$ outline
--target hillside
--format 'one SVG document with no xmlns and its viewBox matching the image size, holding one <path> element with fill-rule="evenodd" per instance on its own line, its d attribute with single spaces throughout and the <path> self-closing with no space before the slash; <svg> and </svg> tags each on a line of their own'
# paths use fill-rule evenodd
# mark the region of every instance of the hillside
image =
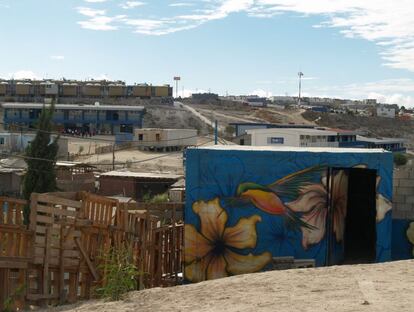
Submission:
<svg viewBox="0 0 414 312">
<path fill-rule="evenodd" d="M 368 137 L 374 137 L 403 138 L 407 140 L 407 145 L 411 150 L 414 146 L 414 121 L 403 121 L 394 119 L 379 117 L 365 117 L 343 114 L 331 114 L 311 112 L 312 111 L 306 111 L 301 115 L 307 120 L 315 122 L 320 126 L 344 129 L 365 131 Z"/>
<path fill-rule="evenodd" d="M 119 302 L 90 301 L 80 305 L 57 308 L 49 311 L 105 312 L 114 311 L 133 311 L 188 312 L 193 311 L 206 312 L 219 311 L 236 312 L 264 311 L 293 312 L 317 312 L 324 311 L 347 312 L 355 311 L 384 312 L 406 312 L 413 311 L 414 303 L 414 260 L 381 264 L 369 265 L 339 266 L 314 269 L 303 269 L 283 271 L 276 271 L 238 276 L 196 284 L 162 289 L 158 288 L 132 293 L 123 301 Z"/>
</svg>

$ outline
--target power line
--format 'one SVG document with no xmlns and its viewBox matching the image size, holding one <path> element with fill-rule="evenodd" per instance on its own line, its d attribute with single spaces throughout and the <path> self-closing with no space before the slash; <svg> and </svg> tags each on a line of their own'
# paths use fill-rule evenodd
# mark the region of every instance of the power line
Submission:
<svg viewBox="0 0 414 312">
<path fill-rule="evenodd" d="M 95 138 L 90 137 L 86 137 L 65 135 L 61 133 L 54 131 L 49 131 L 37 129 L 29 128 L 31 127 L 23 126 L 19 125 L 18 127 L 27 131 L 26 133 L 34 133 L 39 132 L 54 135 L 59 136 L 63 138 L 75 138 L 80 140 L 93 141 L 93 142 L 100 141 L 114 143 L 124 143 L 139 142 L 141 141 L 125 140 L 116 140 L 94 137 Z M 194 135 L 188 137 L 172 139 L 166 139 L 162 140 L 162 139 L 154 141 L 142 141 L 143 143 L 150 144 L 155 144 L 161 142 L 167 142 L 176 141 L 194 138 L 198 137 L 198 135 Z M 16 130 L 6 130 L 10 133 L 21 134 L 21 130 L 20 131 Z M 0 125 L 11 125 L 6 123 L 0 122 Z M 179 130 L 187 130 L 185 129 L 176 129 Z M 29 131 L 26 130 L 33 130 Z M 148 128 L 151 129 L 153 128 Z"/>
<path fill-rule="evenodd" d="M 176 151 L 178 152 L 174 152 L 167 154 L 158 156 L 142 160 L 134 161 L 129 161 L 125 162 L 115 163 L 115 165 L 123 165 L 136 164 L 145 162 L 153 160 L 170 156 L 173 154 L 178 154 L 182 152 L 183 151 Z M 27 160 L 35 160 L 40 161 L 51 162 L 56 163 L 56 161 L 54 160 L 42 158 L 25 156 L 21 155 L 16 155 L 5 153 L 1 153 L 1 155 L 4 155 L 10 157 L 14 157 Z M 92 163 L 80 163 L 92 166 L 108 166 L 113 164 L 111 163 L 107 164 L 97 163 L 96 164 Z M 208 141 L 198 145 L 193 146 L 196 147 L 202 146 L 214 141 L 215 140 L 210 140 Z M 28 168 L 14 167 L 8 167 L 12 169 L 14 168 L 17 169 L 26 169 Z M 0 166 L 6 167 L 8 165 L 4 165 L 0 164 Z"/>
</svg>

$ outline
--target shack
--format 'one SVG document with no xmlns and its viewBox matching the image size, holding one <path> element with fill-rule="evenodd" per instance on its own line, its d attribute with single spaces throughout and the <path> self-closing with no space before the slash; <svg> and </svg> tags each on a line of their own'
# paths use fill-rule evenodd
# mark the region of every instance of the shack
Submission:
<svg viewBox="0 0 414 312">
<path fill-rule="evenodd" d="M 182 178 L 182 176 L 169 173 L 149 173 L 126 171 L 112 171 L 101 174 L 99 178 L 99 194 L 106 196 L 123 196 L 130 197 L 138 201 L 143 201 L 145 198 L 160 194 L 166 193 L 170 187 L 172 185 Z"/>
<path fill-rule="evenodd" d="M 90 192 L 94 193 L 96 188 L 95 185 L 95 178 L 94 171 L 97 171 L 96 167 L 86 164 L 75 162 L 58 161 L 55 166 L 56 172 L 56 179 L 57 187 L 60 191 L 67 192 L 78 192 L 83 191 Z"/>
<path fill-rule="evenodd" d="M 189 146 L 193 146 L 197 145 L 197 129 L 168 129 L 148 128 L 143 129 L 135 129 L 134 134 L 135 140 L 134 145 L 143 150 L 151 150 L 165 152 L 182 150 Z"/>
<path fill-rule="evenodd" d="M 393 157 L 391 152 L 375 149 L 276 147 L 217 146 L 187 149 L 186 170 L 185 247 L 185 281 L 195 282 L 240 274 L 256 272 L 271 269 L 275 259 L 282 257 L 311 260 L 318 266 L 359 263 L 383 262 L 391 259 L 392 195 Z"/>
<path fill-rule="evenodd" d="M 19 168 L 4 168 L 0 166 L 0 196 L 11 196 L 20 197 L 22 189 L 22 183 L 24 176 L 24 170 Z"/>
</svg>

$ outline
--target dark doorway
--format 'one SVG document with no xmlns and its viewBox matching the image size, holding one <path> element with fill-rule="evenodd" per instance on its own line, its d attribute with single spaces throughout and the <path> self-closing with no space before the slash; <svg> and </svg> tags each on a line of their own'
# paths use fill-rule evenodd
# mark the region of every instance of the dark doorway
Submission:
<svg viewBox="0 0 414 312">
<path fill-rule="evenodd" d="M 375 262 L 376 256 L 376 177 L 377 175 L 376 170 L 358 169 L 349 169 L 348 199 L 346 219 L 345 220 L 344 247 L 344 261 L 346 264 L 357 263 L 370 263 Z"/>
</svg>

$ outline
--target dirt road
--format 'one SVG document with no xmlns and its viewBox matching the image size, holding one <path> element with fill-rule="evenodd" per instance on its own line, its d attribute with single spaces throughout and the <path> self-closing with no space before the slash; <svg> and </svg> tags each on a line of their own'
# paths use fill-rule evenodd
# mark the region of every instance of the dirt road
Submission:
<svg viewBox="0 0 414 312">
<path fill-rule="evenodd" d="M 101 301 L 87 302 L 81 305 L 50 310 L 54 311 L 72 311 L 87 312 L 98 311 L 102 312 L 117 311 L 123 312 L 130 311 L 188 312 L 192 311 L 207 312 L 217 311 L 236 312 L 248 312 L 252 311 L 267 312 L 318 312 L 322 311 L 337 312 L 410 312 L 414 310 L 414 261 L 405 261 L 382 264 L 368 265 L 341 266 L 313 269 L 303 269 L 283 271 L 277 271 L 239 276 L 191 285 L 162 289 L 158 288 L 132 293 L 123 301 L 110 303 Z"/>
</svg>

